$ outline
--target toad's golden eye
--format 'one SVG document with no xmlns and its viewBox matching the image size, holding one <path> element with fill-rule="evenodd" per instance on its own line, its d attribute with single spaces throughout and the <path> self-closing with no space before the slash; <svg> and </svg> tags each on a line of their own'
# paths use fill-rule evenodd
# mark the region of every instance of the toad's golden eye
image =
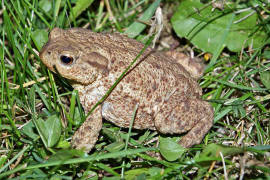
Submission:
<svg viewBox="0 0 270 180">
<path fill-rule="evenodd" d="M 72 64 L 74 59 L 72 58 L 74 57 L 63 55 L 62 56 L 61 54 L 60 59 L 63 64 L 69 65 Z"/>
</svg>

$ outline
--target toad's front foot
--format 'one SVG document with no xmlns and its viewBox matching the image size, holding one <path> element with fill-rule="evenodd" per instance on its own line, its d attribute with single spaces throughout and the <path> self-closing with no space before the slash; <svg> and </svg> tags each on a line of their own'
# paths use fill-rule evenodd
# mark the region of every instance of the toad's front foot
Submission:
<svg viewBox="0 0 270 180">
<path fill-rule="evenodd" d="M 76 148 L 77 149 L 82 149 L 86 152 L 90 152 L 96 143 L 96 142 L 98 139 L 99 133 L 102 127 L 102 119 L 101 115 L 100 108 L 97 108 L 86 120 L 76 132 L 73 136 L 72 139 L 72 146 Z"/>
</svg>

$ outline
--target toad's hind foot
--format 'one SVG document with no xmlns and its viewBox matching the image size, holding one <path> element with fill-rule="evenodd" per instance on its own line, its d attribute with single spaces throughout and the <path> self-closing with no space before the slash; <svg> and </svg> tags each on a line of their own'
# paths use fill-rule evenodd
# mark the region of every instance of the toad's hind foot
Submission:
<svg viewBox="0 0 270 180">
<path fill-rule="evenodd" d="M 172 134 L 176 133 L 178 134 L 183 133 L 189 131 L 186 135 L 185 134 L 179 142 L 179 144 L 186 148 L 200 143 L 205 135 L 212 126 L 213 122 L 213 110 L 211 106 L 208 102 L 198 99 L 189 99 L 178 103 L 174 106 L 168 105 L 170 104 L 165 104 L 161 112 L 159 112 L 155 119 L 155 126 L 160 133 L 168 134 Z M 172 102 L 173 105 L 177 102 Z"/>
<path fill-rule="evenodd" d="M 199 120 L 197 124 L 196 123 L 189 132 L 184 136 L 182 138 L 179 142 L 180 145 L 186 148 L 193 146 L 193 145 L 201 143 L 206 133 L 209 131 L 213 124 L 213 110 L 209 103 L 203 101 L 205 104 L 205 106 L 201 106 L 201 109 L 205 110 L 205 112 L 204 117 L 203 117 Z"/>
</svg>

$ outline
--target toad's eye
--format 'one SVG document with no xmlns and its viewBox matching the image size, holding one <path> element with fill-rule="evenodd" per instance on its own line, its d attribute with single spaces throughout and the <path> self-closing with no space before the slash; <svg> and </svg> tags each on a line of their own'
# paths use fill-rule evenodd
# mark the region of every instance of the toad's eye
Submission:
<svg viewBox="0 0 270 180">
<path fill-rule="evenodd" d="M 74 59 L 72 58 L 74 57 L 62 55 L 61 54 L 60 59 L 63 64 L 69 65 L 72 64 Z"/>
</svg>

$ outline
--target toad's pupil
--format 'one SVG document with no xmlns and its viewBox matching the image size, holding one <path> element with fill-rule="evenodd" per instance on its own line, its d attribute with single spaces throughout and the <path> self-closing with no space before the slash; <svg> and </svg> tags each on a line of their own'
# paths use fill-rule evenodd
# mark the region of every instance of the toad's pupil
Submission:
<svg viewBox="0 0 270 180">
<path fill-rule="evenodd" d="M 71 64 L 73 62 L 73 58 L 68 56 L 62 55 L 60 58 L 63 63 L 66 64 Z"/>
</svg>

